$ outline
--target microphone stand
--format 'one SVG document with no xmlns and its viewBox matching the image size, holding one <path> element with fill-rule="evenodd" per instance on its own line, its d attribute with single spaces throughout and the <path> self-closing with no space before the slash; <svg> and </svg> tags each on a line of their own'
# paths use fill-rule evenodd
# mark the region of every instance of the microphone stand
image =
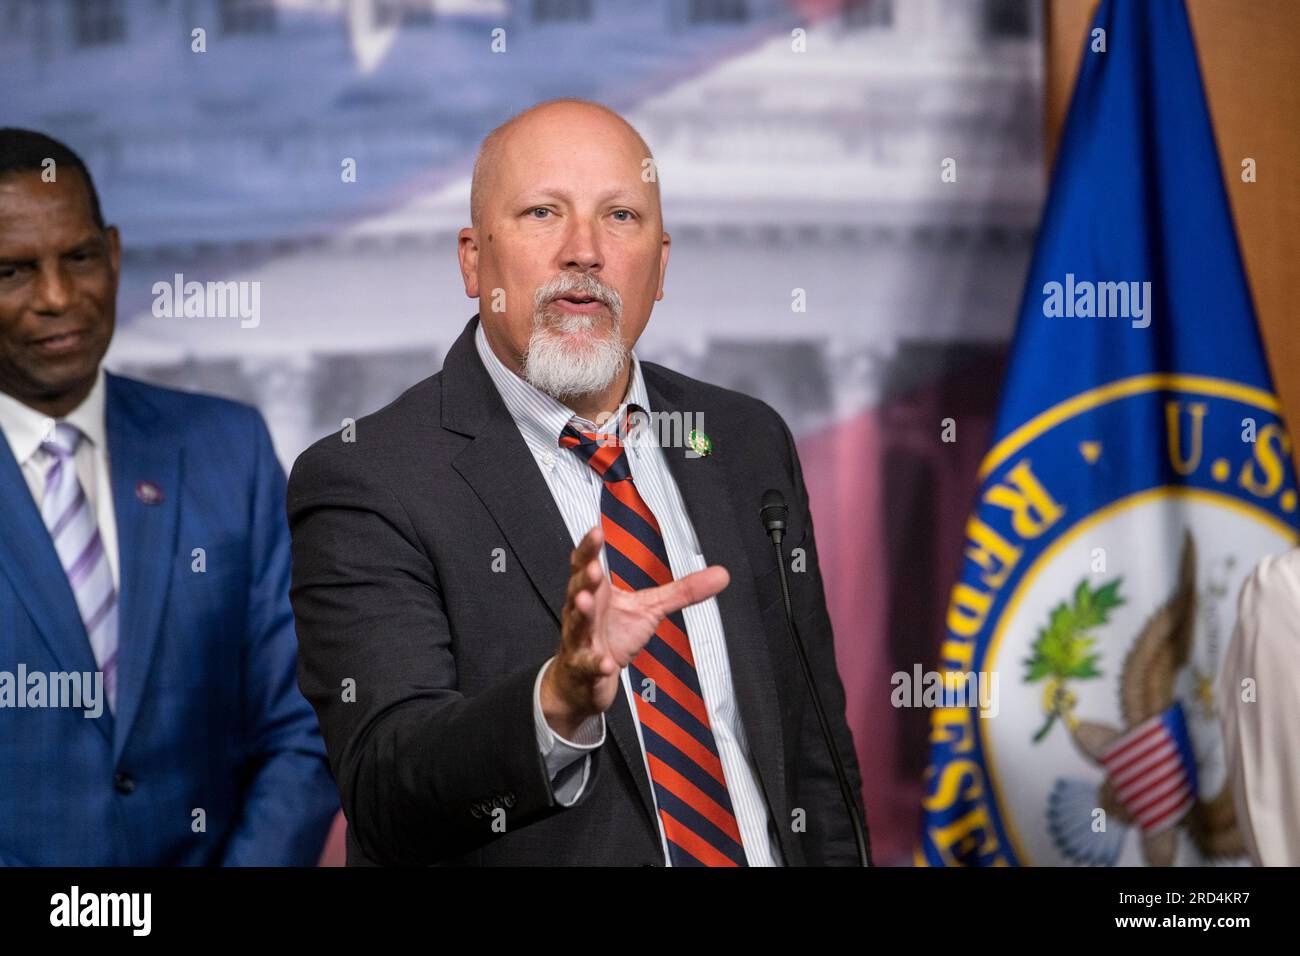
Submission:
<svg viewBox="0 0 1300 956">
<path fill-rule="evenodd" d="M 871 866 L 869 839 L 851 790 L 843 760 L 835 741 L 817 688 L 804 644 L 795 625 L 785 568 L 782 541 L 788 508 L 780 491 L 770 490 L 764 494 L 760 512 L 765 528 L 774 545 L 788 631 L 793 643 L 823 737 L 830 755 L 844 804 L 852 825 L 860 863 L 863 867 Z"/>
</svg>

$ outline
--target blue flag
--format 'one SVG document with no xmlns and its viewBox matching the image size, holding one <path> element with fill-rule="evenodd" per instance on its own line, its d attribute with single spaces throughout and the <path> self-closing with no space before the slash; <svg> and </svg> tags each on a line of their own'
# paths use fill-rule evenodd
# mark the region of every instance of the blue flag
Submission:
<svg viewBox="0 0 1300 956">
<path fill-rule="evenodd" d="M 1243 580 L 1261 557 L 1286 551 L 1295 543 L 1297 491 L 1286 433 L 1270 380 L 1240 257 L 1183 0 L 1104 0 L 1090 31 L 1024 296 L 992 446 L 981 465 L 978 497 L 967 530 L 962 572 L 950 598 L 937 685 L 918 863 L 933 865 L 1180 865 L 1245 860 L 1226 777 L 1214 690 Z"/>
</svg>

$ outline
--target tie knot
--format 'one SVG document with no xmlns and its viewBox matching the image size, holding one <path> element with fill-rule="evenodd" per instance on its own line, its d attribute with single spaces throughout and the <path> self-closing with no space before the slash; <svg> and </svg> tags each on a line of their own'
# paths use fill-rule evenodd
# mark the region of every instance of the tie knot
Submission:
<svg viewBox="0 0 1300 956">
<path fill-rule="evenodd" d="M 83 437 L 82 432 L 74 425 L 64 422 L 57 422 L 50 437 L 41 443 L 41 448 L 51 456 L 61 459 L 68 459 L 73 456 Z"/>
<path fill-rule="evenodd" d="M 605 433 L 580 431 L 571 422 L 564 427 L 559 438 L 559 446 L 571 449 L 590 465 L 605 482 L 621 481 L 631 477 L 630 469 L 621 436 L 626 433 L 627 417 L 626 412 L 615 431 Z"/>
</svg>

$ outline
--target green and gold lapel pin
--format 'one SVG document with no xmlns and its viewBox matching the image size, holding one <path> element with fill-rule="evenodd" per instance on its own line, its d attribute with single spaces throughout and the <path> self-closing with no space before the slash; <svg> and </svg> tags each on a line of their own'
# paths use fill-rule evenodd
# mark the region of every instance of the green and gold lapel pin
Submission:
<svg viewBox="0 0 1300 956">
<path fill-rule="evenodd" d="M 704 457 L 709 455 L 712 450 L 712 441 L 702 430 L 696 429 L 692 429 L 687 436 L 687 444 L 689 449 L 698 457 Z"/>
</svg>

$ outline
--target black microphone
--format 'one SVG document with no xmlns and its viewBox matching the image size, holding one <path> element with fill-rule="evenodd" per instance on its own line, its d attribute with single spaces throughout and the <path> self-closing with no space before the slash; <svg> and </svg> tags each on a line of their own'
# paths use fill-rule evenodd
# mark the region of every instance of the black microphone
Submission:
<svg viewBox="0 0 1300 956">
<path fill-rule="evenodd" d="M 788 508 L 781 493 L 774 489 L 770 489 L 764 493 L 760 510 L 760 515 L 767 533 L 779 545 L 783 537 Z"/>
<path fill-rule="evenodd" d="M 819 723 L 821 732 L 831 758 L 844 803 L 853 829 L 861 867 L 871 866 L 870 846 L 866 827 L 854 799 L 842 758 L 831 731 L 809 662 L 805 646 L 795 626 L 785 569 L 782 545 L 788 508 L 780 491 L 770 488 L 762 497 L 760 516 L 766 532 L 774 543 L 787 625 Z"/>
</svg>

